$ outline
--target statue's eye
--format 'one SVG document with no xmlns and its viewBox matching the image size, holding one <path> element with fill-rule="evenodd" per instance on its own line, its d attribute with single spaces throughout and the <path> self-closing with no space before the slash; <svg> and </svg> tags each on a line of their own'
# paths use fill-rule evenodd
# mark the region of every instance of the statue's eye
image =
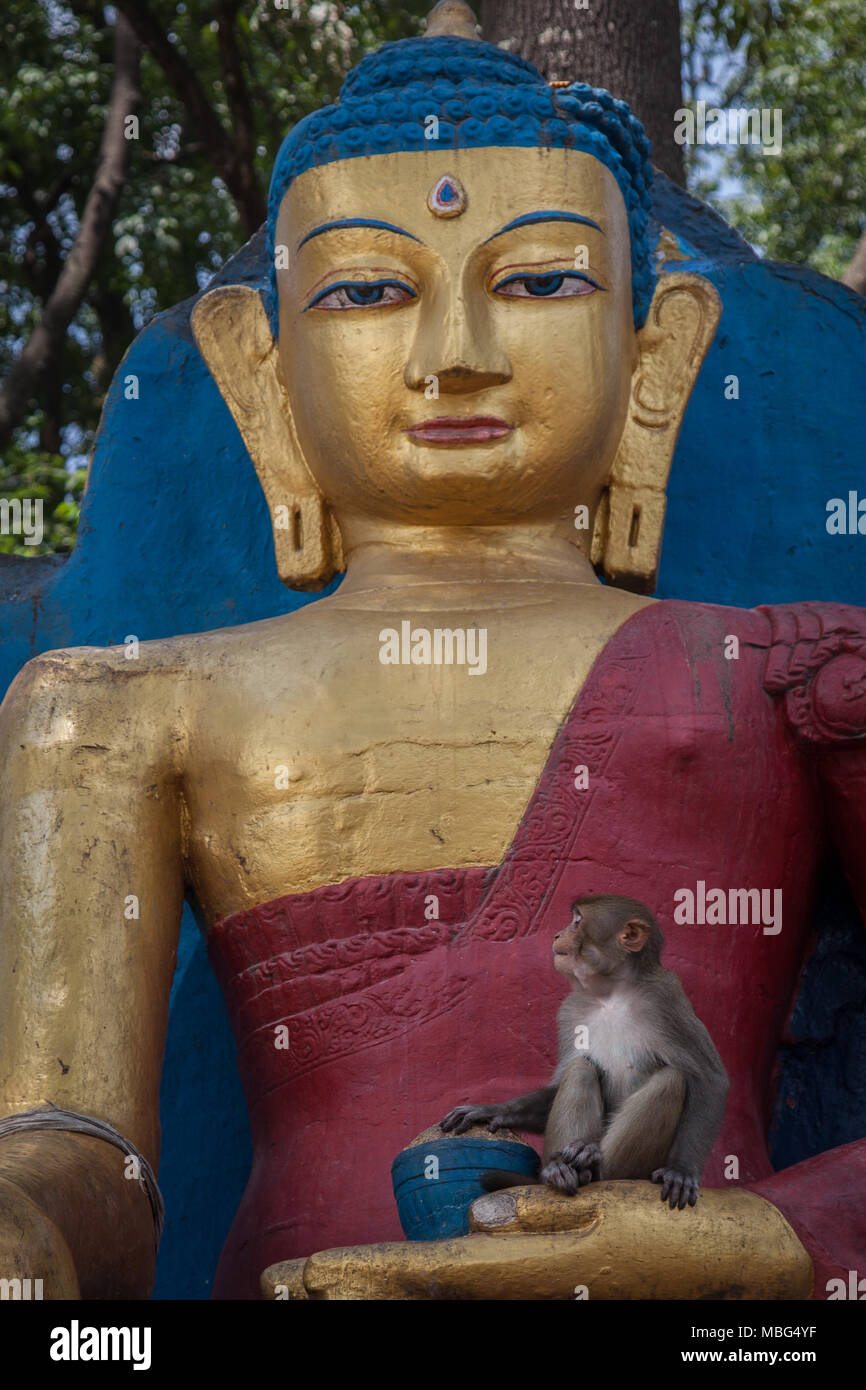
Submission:
<svg viewBox="0 0 866 1390">
<path fill-rule="evenodd" d="M 417 297 L 415 291 L 402 282 L 395 280 L 341 282 L 327 286 L 305 307 L 330 310 L 350 309 L 407 303 Z"/>
<path fill-rule="evenodd" d="M 587 276 L 573 271 L 556 271 L 538 275 L 531 275 L 520 273 L 508 277 L 495 286 L 494 293 L 509 297 L 546 298 L 558 298 L 590 295 L 601 287 Z"/>
</svg>

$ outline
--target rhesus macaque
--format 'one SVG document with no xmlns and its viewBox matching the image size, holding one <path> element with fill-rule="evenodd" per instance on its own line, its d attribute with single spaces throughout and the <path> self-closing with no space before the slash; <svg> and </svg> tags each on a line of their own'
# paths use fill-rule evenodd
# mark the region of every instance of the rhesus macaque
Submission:
<svg viewBox="0 0 866 1390">
<path fill-rule="evenodd" d="M 706 1029 L 697 1018 L 677 976 L 660 965 L 663 936 L 652 912 L 637 900 L 611 895 L 585 896 L 574 902 L 572 920 L 553 940 L 554 969 L 572 978 L 571 991 L 558 1013 L 559 1060 L 550 1086 L 498 1105 L 460 1105 L 441 1121 L 443 1131 L 459 1135 L 474 1125 L 486 1124 L 491 1131 L 509 1128 L 545 1134 L 540 1182 L 571 1195 L 593 1179 L 649 1179 L 661 1185 L 661 1200 L 681 1209 L 696 1204 L 700 1175 L 723 1119 L 729 1078 Z M 527 1182 L 518 1175 L 497 1172 L 485 1175 L 488 1190 Z"/>
</svg>

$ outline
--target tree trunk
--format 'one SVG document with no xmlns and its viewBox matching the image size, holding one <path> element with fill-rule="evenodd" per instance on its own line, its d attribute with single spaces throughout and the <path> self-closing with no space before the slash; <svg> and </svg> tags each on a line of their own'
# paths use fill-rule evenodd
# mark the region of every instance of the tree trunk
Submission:
<svg viewBox="0 0 866 1390">
<path fill-rule="evenodd" d="M 53 365 L 58 363 L 65 334 L 88 289 L 110 233 L 129 164 L 130 143 L 125 137 L 125 119 L 136 111 L 141 98 L 139 79 L 139 46 L 131 28 L 120 13 L 115 20 L 113 84 L 96 174 L 81 216 L 78 232 L 43 311 L 42 316 L 0 390 L 0 447 L 4 447 Z"/>
<path fill-rule="evenodd" d="M 194 69 L 177 47 L 146 0 L 116 0 L 116 8 L 124 14 L 141 42 L 158 63 L 189 115 L 193 129 L 203 140 L 215 169 L 236 205 L 246 234 L 251 237 L 267 218 L 267 199 L 259 184 L 253 161 L 255 142 L 250 104 L 239 56 L 236 51 L 237 37 L 233 28 L 241 0 L 224 0 L 217 8 L 217 27 L 219 48 L 230 109 L 239 126 L 231 135 L 225 130 Z"/>
<path fill-rule="evenodd" d="M 101 346 L 92 363 L 92 369 L 96 378 L 98 392 L 104 398 L 125 352 L 135 336 L 134 322 L 121 290 L 112 281 L 113 263 L 103 262 L 99 268 L 90 289 L 89 301 L 98 318 L 101 341 Z"/>
<path fill-rule="evenodd" d="M 674 114 L 682 105 L 679 0 L 588 0 L 584 9 L 572 0 L 483 0 L 481 7 L 482 34 L 485 39 L 504 46 L 534 63 L 548 80 L 578 80 L 604 88 L 625 101 L 643 123 L 653 146 L 653 163 L 682 186 L 685 181 L 682 147 L 674 142 Z"/>
<path fill-rule="evenodd" d="M 56 342 L 54 353 L 47 359 L 41 382 L 41 404 L 44 411 L 39 433 L 39 449 L 49 454 L 56 455 L 61 453 L 64 406 L 63 386 L 64 382 L 63 367 L 65 335 Z"/>
</svg>

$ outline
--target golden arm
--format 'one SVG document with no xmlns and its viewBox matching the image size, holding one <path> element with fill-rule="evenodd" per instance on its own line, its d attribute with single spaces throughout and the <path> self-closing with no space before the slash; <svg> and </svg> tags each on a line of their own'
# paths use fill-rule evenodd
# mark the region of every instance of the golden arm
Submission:
<svg viewBox="0 0 866 1390">
<path fill-rule="evenodd" d="M 12 684 L 0 710 L 0 761 L 4 781 L 0 826 L 0 1115 L 51 1103 L 107 1121 L 134 1143 L 156 1170 L 159 1151 L 159 1083 L 183 895 L 179 770 L 182 737 L 166 713 L 169 672 L 124 659 L 123 649 L 47 653 L 27 665 Z M 0 1277 L 41 1277 L 40 1259 L 47 1273 L 44 1297 L 75 1296 L 69 1256 L 84 1297 L 147 1297 L 152 1284 L 154 1259 L 151 1207 L 138 1182 L 123 1175 L 128 1162 L 120 1148 L 90 1136 L 36 1131 L 0 1138 Z"/>
</svg>

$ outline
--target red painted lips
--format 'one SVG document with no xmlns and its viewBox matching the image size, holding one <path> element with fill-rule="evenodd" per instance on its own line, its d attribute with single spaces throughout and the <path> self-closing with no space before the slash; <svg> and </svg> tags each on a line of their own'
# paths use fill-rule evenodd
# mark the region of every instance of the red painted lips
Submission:
<svg viewBox="0 0 866 1390">
<path fill-rule="evenodd" d="M 514 427 L 498 417 L 486 416 L 467 417 L 437 417 L 412 425 L 403 431 L 416 441 L 428 444 L 458 445 L 483 443 L 502 438 L 511 432 Z"/>
</svg>

